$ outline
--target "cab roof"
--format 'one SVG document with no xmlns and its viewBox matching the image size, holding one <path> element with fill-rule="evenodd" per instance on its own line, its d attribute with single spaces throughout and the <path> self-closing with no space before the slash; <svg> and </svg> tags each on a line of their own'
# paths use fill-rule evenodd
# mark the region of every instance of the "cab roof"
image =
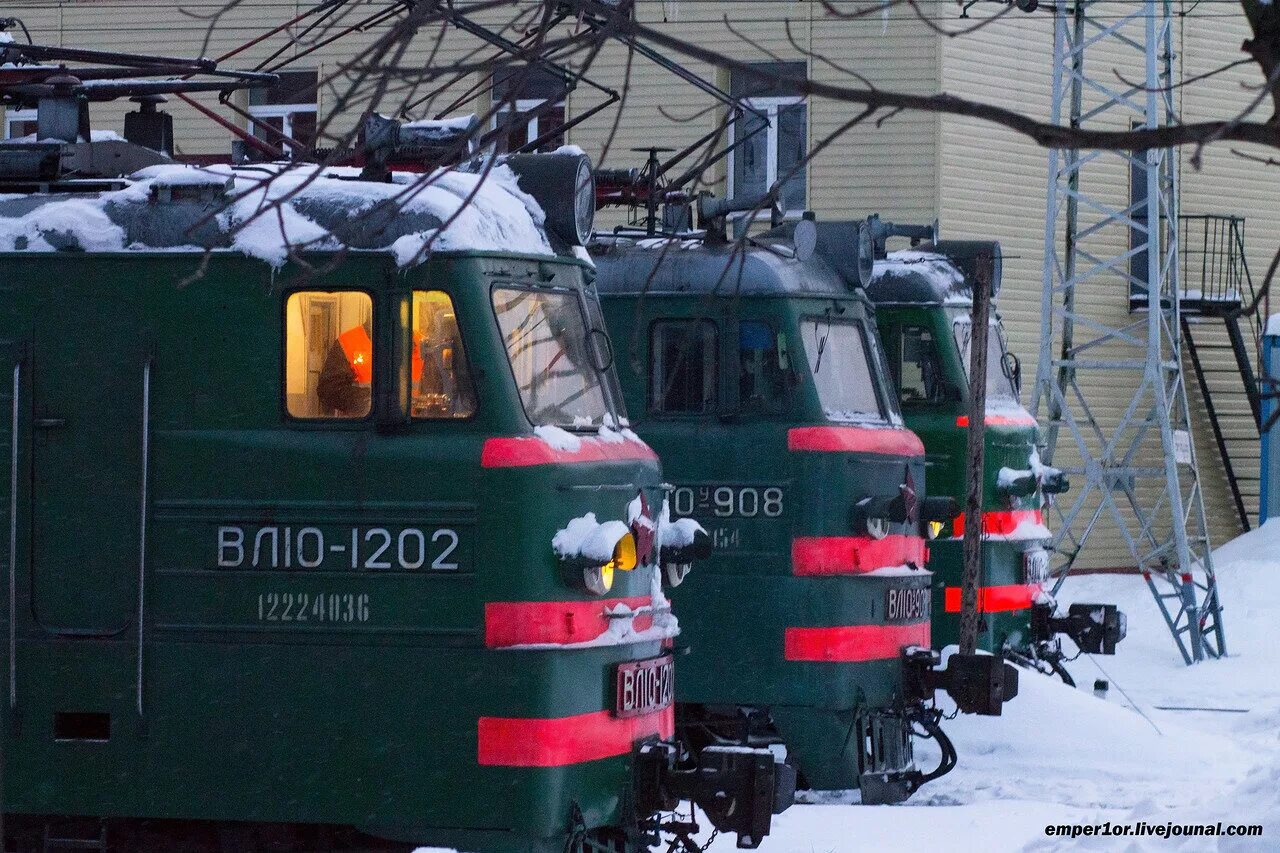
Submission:
<svg viewBox="0 0 1280 853">
<path fill-rule="evenodd" d="M 431 176 L 399 173 L 388 183 L 358 180 L 359 170 L 275 164 L 244 167 L 165 164 L 146 167 L 125 178 L 108 181 L 62 181 L 52 191 L 0 194 L 0 251 L 31 252 L 79 251 L 96 252 L 234 250 L 280 267 L 292 251 L 357 249 L 387 251 L 401 267 L 425 260 L 427 243 L 433 251 L 493 251 L 525 255 L 555 256 L 538 202 L 519 188 L 516 177 L 506 165 L 495 166 L 487 176 L 446 170 Z"/>
<path fill-rule="evenodd" d="M 971 284 L 963 273 L 949 257 L 934 250 L 927 243 L 922 248 L 890 252 L 886 258 L 876 260 L 872 277 L 866 293 L 875 304 L 940 304 L 969 305 L 973 302 Z"/>
<path fill-rule="evenodd" d="M 590 251 L 598 272 L 596 283 L 600 295 L 662 294 L 666 295 L 767 296 L 846 298 L 857 295 L 852 286 L 817 253 L 800 260 L 789 241 L 767 237 L 753 239 L 740 249 L 732 243 L 708 243 L 700 234 L 694 236 L 647 238 L 600 236 L 591 244 Z"/>
</svg>

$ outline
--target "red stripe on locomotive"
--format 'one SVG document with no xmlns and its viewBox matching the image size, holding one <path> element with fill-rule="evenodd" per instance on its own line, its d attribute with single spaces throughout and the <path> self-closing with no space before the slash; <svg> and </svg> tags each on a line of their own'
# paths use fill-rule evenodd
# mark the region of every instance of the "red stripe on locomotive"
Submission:
<svg viewBox="0 0 1280 853">
<path fill-rule="evenodd" d="M 911 563 L 917 566 L 925 566 L 928 556 L 925 540 L 919 536 L 892 534 L 879 539 L 868 536 L 815 537 L 796 537 L 792 544 L 792 560 L 793 574 L 797 576 L 816 576 L 867 573 L 881 568 L 896 567 Z"/>
<path fill-rule="evenodd" d="M 490 649 L 532 644 L 566 644 L 588 642 L 597 638 L 607 630 L 611 620 L 604 612 L 622 603 L 634 610 L 652 603 L 651 596 L 635 596 L 585 601 L 533 602 L 486 602 L 485 607 L 485 643 Z M 634 617 L 634 628 L 638 632 L 652 627 L 652 614 L 647 612 Z"/>
<path fill-rule="evenodd" d="M 481 717 L 478 721 L 478 763 L 482 766 L 531 767 L 556 767 L 630 754 L 636 741 L 656 734 L 663 738 L 674 736 L 674 707 L 669 706 L 661 710 L 626 718 L 615 717 L 607 711 L 591 712 L 559 718 L 521 718 Z"/>
<path fill-rule="evenodd" d="M 609 442 L 588 437 L 583 438 L 577 450 L 558 450 L 538 437 L 501 437 L 485 439 L 482 449 L 481 465 L 485 468 L 522 467 L 550 464 L 637 460 L 656 461 L 658 455 L 646 444 L 629 439 L 618 442 Z"/>
<path fill-rule="evenodd" d="M 1029 609 L 1042 589 L 1039 584 L 1017 584 L 979 588 L 977 609 L 981 612 L 1006 612 Z M 960 613 L 962 606 L 962 591 L 960 587 L 946 587 L 944 594 L 944 610 L 948 613 Z"/>
<path fill-rule="evenodd" d="M 983 533 L 989 535 L 1007 535 L 1015 531 L 1019 524 L 1025 521 L 1036 524 L 1043 524 L 1043 512 L 1039 509 L 984 511 L 982 515 Z M 964 518 L 963 513 L 956 516 L 953 520 L 953 536 L 958 537 L 963 536 Z"/>
<path fill-rule="evenodd" d="M 848 426 L 813 426 L 788 429 L 788 450 L 795 451 L 837 452 L 853 452 L 905 456 L 924 456 L 924 446 L 918 436 L 910 430 L 897 428 L 879 428 Z"/>
<path fill-rule="evenodd" d="M 931 642 L 930 621 L 902 625 L 870 625 L 817 628 L 787 628 L 785 632 L 784 653 L 785 659 L 791 661 L 839 662 L 863 662 L 897 658 L 905 647 L 912 646 L 930 647 Z"/>
</svg>

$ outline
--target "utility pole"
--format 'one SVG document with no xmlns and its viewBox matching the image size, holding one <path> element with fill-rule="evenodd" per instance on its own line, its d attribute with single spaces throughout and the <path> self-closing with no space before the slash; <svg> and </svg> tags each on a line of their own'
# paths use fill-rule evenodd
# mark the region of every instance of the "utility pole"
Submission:
<svg viewBox="0 0 1280 853">
<path fill-rule="evenodd" d="M 972 299 L 969 363 L 969 409 L 966 442 L 966 492 L 964 509 L 960 649 L 961 654 L 972 655 L 975 651 L 979 627 L 978 592 L 982 564 L 985 427 L 988 330 L 993 259 L 985 255 L 977 259 Z"/>
</svg>

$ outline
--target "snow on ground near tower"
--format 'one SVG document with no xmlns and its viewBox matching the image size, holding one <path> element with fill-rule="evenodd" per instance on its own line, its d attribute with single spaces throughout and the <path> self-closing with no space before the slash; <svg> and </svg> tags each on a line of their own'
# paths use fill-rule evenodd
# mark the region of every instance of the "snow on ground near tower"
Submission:
<svg viewBox="0 0 1280 853">
<path fill-rule="evenodd" d="M 1117 602 L 1129 616 L 1129 634 L 1116 657 L 1080 658 L 1067 666 L 1081 687 L 1073 691 L 1056 680 L 1023 672 L 1020 693 L 1000 718 L 963 717 L 944 724 L 960 754 L 959 767 L 900 806 L 799 805 L 776 817 L 773 832 L 760 849 L 766 853 L 828 853 L 866 850 L 944 853 L 1022 851 L 1122 850 L 1127 852 L 1280 851 L 1280 682 L 1275 633 L 1280 623 L 1280 523 L 1279 519 L 1215 551 L 1229 658 L 1185 667 L 1145 582 L 1135 576 L 1101 575 L 1070 579 L 1058 598 L 1064 606 L 1073 601 Z M 1262 839 L 1057 839 L 1044 836 L 1045 825 L 1109 821 L 1263 823 Z M 1245 709 L 1247 713 L 1161 710 L 1158 706 Z M 1095 678 L 1108 678 L 1112 686 L 1105 701 L 1092 695 Z M 718 838 L 710 849 L 718 853 L 735 850 L 732 838 Z M 933 757 L 919 754 L 922 765 Z"/>
</svg>

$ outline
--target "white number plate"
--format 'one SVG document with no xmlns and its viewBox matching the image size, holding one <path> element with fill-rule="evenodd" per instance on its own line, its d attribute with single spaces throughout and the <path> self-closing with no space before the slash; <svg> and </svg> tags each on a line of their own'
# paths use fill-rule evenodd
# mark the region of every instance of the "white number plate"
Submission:
<svg viewBox="0 0 1280 853">
<path fill-rule="evenodd" d="M 1028 584 L 1042 584 L 1048 581 L 1049 575 L 1049 553 L 1040 547 L 1025 551 L 1023 556 L 1024 568 L 1024 582 Z"/>
<path fill-rule="evenodd" d="M 886 620 L 892 622 L 905 622 L 922 621 L 930 617 L 931 609 L 931 590 L 927 588 L 891 588 L 885 592 Z"/>
</svg>

